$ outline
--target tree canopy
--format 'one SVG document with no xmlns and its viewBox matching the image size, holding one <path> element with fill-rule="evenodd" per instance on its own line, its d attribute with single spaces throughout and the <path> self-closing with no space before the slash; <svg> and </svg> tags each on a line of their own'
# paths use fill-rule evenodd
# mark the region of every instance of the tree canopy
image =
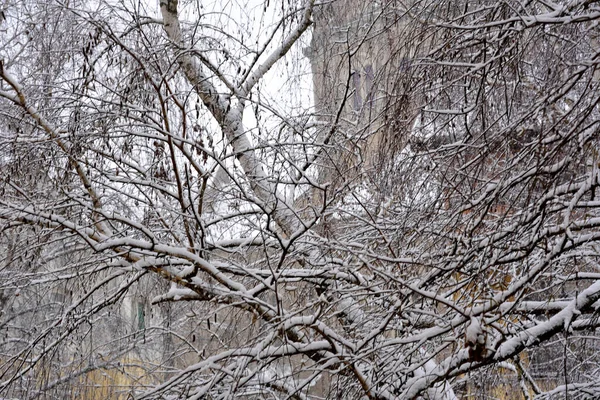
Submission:
<svg viewBox="0 0 600 400">
<path fill-rule="evenodd" d="M 378 399 L 454 399 L 476 393 L 503 398 L 599 398 L 600 229 L 599 170 L 600 2 L 587 0 L 530 1 L 312 0 L 161 1 L 157 2 L 7 0 L 0 11 L 0 398 L 273 399 L 361 398 Z"/>
</svg>

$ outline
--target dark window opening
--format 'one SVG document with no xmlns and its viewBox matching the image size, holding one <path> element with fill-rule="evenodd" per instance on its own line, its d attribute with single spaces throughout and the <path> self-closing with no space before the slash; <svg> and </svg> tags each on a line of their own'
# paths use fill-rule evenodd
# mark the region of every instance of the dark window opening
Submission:
<svg viewBox="0 0 600 400">
<path fill-rule="evenodd" d="M 140 331 L 145 329 L 145 307 L 143 302 L 138 302 L 137 305 L 137 319 L 138 325 L 137 327 Z"/>
<path fill-rule="evenodd" d="M 374 74 L 373 70 L 372 65 L 367 65 L 365 68 L 366 82 L 367 104 L 368 104 L 370 108 L 372 108 L 374 101 Z"/>
<path fill-rule="evenodd" d="M 361 76 L 359 71 L 354 71 L 352 75 L 353 89 L 353 107 L 355 111 L 359 111 L 360 110 L 362 106 L 361 85 Z"/>
</svg>

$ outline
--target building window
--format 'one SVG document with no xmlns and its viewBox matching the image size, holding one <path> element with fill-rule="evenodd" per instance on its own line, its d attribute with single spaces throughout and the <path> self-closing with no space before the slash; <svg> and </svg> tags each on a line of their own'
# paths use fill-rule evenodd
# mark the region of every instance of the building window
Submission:
<svg viewBox="0 0 600 400">
<path fill-rule="evenodd" d="M 403 58 L 400 60 L 399 67 L 399 72 L 402 74 L 409 74 L 411 71 L 412 64 L 412 60 L 409 58 Z"/>
<path fill-rule="evenodd" d="M 365 73 L 366 87 L 366 91 L 367 103 L 370 108 L 372 108 L 374 101 L 374 74 L 373 70 L 372 65 L 368 64 L 364 69 Z"/>
<path fill-rule="evenodd" d="M 361 84 L 361 76 L 360 71 L 356 70 L 352 73 L 353 93 L 353 107 L 355 111 L 359 111 L 362 107 Z"/>
<path fill-rule="evenodd" d="M 352 98 L 354 111 L 360 111 L 365 104 L 370 108 L 372 108 L 374 101 L 374 94 L 375 90 L 374 86 L 374 71 L 372 66 L 370 63 L 361 70 L 354 70 L 351 76 L 353 93 Z"/>
<path fill-rule="evenodd" d="M 145 306 L 144 302 L 138 301 L 137 304 L 137 327 L 139 331 L 144 330 L 145 328 Z"/>
</svg>

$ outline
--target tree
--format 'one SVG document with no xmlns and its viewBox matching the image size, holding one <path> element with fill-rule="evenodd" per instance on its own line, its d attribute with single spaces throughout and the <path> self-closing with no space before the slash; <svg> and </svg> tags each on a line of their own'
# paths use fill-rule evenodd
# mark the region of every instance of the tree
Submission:
<svg viewBox="0 0 600 400">
<path fill-rule="evenodd" d="M 63 1 L 6 3 L 2 12 L 0 56 L 0 164 L 4 176 L 0 189 L 1 238 L 0 394 L 20 398 L 234 398 L 296 398 L 451 399 L 477 390 L 477 382 L 500 386 L 488 374 L 519 382 L 524 397 L 598 396 L 596 347 L 600 293 L 598 213 L 599 45 L 596 31 L 600 13 L 597 2 L 438 1 L 324 2 L 184 2 L 161 0 L 159 9 L 147 3 Z M 539 379 L 549 359 L 555 376 L 548 382 Z"/>
</svg>

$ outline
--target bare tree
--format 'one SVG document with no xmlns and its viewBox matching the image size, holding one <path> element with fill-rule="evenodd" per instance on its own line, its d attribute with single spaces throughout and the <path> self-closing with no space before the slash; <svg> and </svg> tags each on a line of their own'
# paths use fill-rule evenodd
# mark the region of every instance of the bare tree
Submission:
<svg viewBox="0 0 600 400">
<path fill-rule="evenodd" d="M 599 5 L 592 1 L 407 1 L 185 2 L 163 0 L 158 4 L 70 1 L 6 2 L 0 10 L 0 227 L 0 305 L 0 396 L 24 398 L 290 398 L 453 399 L 475 393 L 501 397 L 498 390 L 529 398 L 597 398 L 599 303 L 600 298 L 598 186 Z"/>
</svg>

